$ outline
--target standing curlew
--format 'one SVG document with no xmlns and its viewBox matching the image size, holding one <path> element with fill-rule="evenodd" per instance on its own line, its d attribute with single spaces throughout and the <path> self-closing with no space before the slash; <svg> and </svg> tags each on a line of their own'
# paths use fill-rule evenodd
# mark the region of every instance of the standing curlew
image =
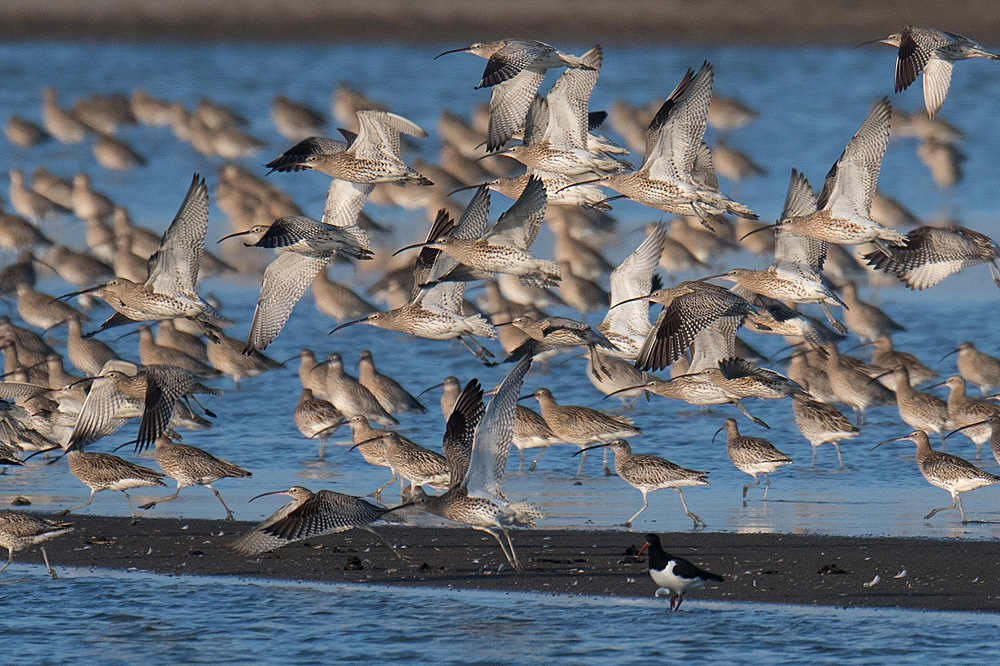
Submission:
<svg viewBox="0 0 1000 666">
<path fill-rule="evenodd" d="M 670 461 L 655 455 L 633 453 L 628 442 L 622 438 L 611 442 L 603 443 L 587 447 L 573 454 L 575 455 L 591 449 L 605 447 L 610 448 L 615 454 L 615 471 L 618 476 L 643 494 L 643 507 L 624 523 L 624 527 L 630 527 L 632 523 L 647 507 L 647 494 L 652 491 L 664 488 L 674 488 L 678 493 L 686 514 L 694 522 L 694 527 L 705 526 L 705 522 L 687 508 L 682 491 L 684 486 L 710 485 L 706 478 L 708 472 L 697 471 L 681 467 Z"/>
<path fill-rule="evenodd" d="M 0 569 L 0 573 L 11 564 L 15 552 L 34 545 L 39 544 L 48 574 L 54 579 L 59 578 L 49 563 L 46 551 L 42 542 L 67 533 L 73 530 L 72 523 L 58 522 L 15 511 L 5 510 L 0 512 L 0 545 L 8 549 L 8 560 Z"/>
<path fill-rule="evenodd" d="M 953 501 L 951 505 L 934 509 L 924 517 L 925 520 L 944 510 L 959 508 L 963 524 L 967 524 L 959 493 L 976 489 L 988 485 L 1000 483 L 1000 477 L 981 470 L 960 457 L 932 449 L 926 432 L 919 429 L 906 436 L 890 439 L 877 444 L 873 449 L 888 443 L 899 441 L 913 441 L 917 446 L 916 456 L 917 464 L 921 473 L 928 482 L 949 492 Z"/>
<path fill-rule="evenodd" d="M 267 356 L 255 349 L 247 350 L 244 342 L 220 333 L 217 342 L 209 345 L 206 350 L 209 362 L 217 370 L 233 378 L 236 390 L 240 390 L 242 379 L 256 376 L 264 372 L 284 367 L 284 364 Z"/>
<path fill-rule="evenodd" d="M 580 477 L 586 458 L 586 447 L 595 442 L 608 442 L 623 438 L 641 435 L 643 431 L 633 426 L 630 419 L 612 416 L 596 410 L 582 406 L 557 404 L 550 390 L 546 388 L 541 388 L 520 399 L 525 399 L 533 397 L 538 401 L 542 417 L 553 434 L 561 440 L 578 446 L 581 450 L 582 456 L 576 475 Z M 611 475 L 605 456 L 604 470 L 606 475 Z"/>
<path fill-rule="evenodd" d="M 981 429 L 985 429 L 990 442 L 991 450 L 996 461 L 1000 465 L 1000 414 L 995 413 L 983 420 L 963 426 L 949 433 L 946 437 L 956 433 L 960 431 L 964 432 L 973 428 Z M 966 435 L 971 437 L 973 435 Z"/>
<path fill-rule="evenodd" d="M 233 513 L 225 503 L 220 494 L 211 484 L 223 478 L 250 478 L 252 473 L 227 461 L 220 459 L 197 447 L 174 442 L 162 435 L 156 438 L 154 457 L 162 472 L 177 481 L 177 488 L 172 495 L 154 500 L 139 506 L 140 509 L 150 509 L 159 503 L 175 499 L 182 487 L 200 485 L 211 489 L 226 510 L 226 520 L 234 520 Z"/>
<path fill-rule="evenodd" d="M 993 416 L 1000 416 L 1000 405 L 987 399 L 977 399 L 966 394 L 966 382 L 960 375 L 953 375 L 936 385 L 946 385 L 950 390 L 947 400 L 948 418 L 957 430 L 952 432 L 961 431 L 975 443 L 977 458 L 979 457 L 982 444 L 991 439 L 991 429 L 982 422 Z"/>
<path fill-rule="evenodd" d="M 121 361 L 122 359 L 104 342 L 84 336 L 80 317 L 72 317 L 68 322 L 67 345 L 67 354 L 72 364 L 80 371 L 91 376 L 100 374 L 107 361 Z"/>
<path fill-rule="evenodd" d="M 924 100 L 928 116 L 933 118 L 941 107 L 949 89 L 953 65 L 956 61 L 980 57 L 1000 61 L 1000 55 L 987 51 L 979 44 L 963 36 L 931 28 L 908 25 L 902 31 L 868 43 L 883 43 L 898 48 L 894 79 L 894 89 L 897 93 L 909 87 L 922 72 L 924 76 L 923 85 Z"/>
<path fill-rule="evenodd" d="M 1000 265 L 996 262 L 1000 256 L 1000 248 L 994 240 L 979 232 L 959 226 L 945 227 L 922 226 L 912 230 L 906 235 L 906 247 L 894 249 L 890 257 L 881 252 L 873 252 L 863 256 L 867 264 L 877 270 L 893 274 L 912 290 L 921 290 L 934 286 L 945 278 L 966 268 L 988 262 L 990 274 L 995 284 L 1000 285 Z"/>
<path fill-rule="evenodd" d="M 958 354 L 956 365 L 960 375 L 968 382 L 977 385 L 984 396 L 997 390 L 1000 386 L 1000 359 L 978 350 L 973 342 L 965 341 L 954 350 L 945 355 L 942 359 L 953 354 Z"/>
<path fill-rule="evenodd" d="M 840 440 L 853 438 L 859 434 L 860 430 L 848 421 L 842 413 L 831 405 L 811 399 L 793 400 L 793 412 L 796 423 L 801 433 L 810 443 L 813 449 L 811 468 L 815 466 L 818 446 L 829 441 L 834 447 L 838 456 L 839 469 L 843 469 L 843 463 L 839 444 Z"/>
<path fill-rule="evenodd" d="M 199 296 L 195 289 L 204 249 L 204 239 L 208 224 L 209 203 L 207 187 L 204 180 L 196 174 L 177 214 L 164 234 L 159 250 L 149 259 L 149 276 L 143 284 L 137 284 L 123 278 L 115 278 L 104 284 L 62 296 L 62 298 L 91 292 L 108 302 L 116 311 L 98 330 L 137 322 L 167 319 L 190 319 L 211 339 L 217 339 L 216 333 L 221 327 L 233 324 Z"/>
<path fill-rule="evenodd" d="M 141 487 L 166 485 L 162 480 L 163 474 L 149 468 L 137 465 L 117 456 L 105 453 L 79 450 L 69 450 L 66 454 L 70 473 L 92 490 L 86 503 L 63 510 L 56 515 L 61 516 L 90 505 L 96 493 L 105 490 L 122 491 L 128 503 L 132 519 L 131 523 L 135 524 L 138 520 L 127 490 Z"/>
<path fill-rule="evenodd" d="M 353 448 L 357 448 L 366 462 L 372 465 L 387 467 L 392 473 L 390 480 L 368 495 L 378 498 L 384 489 L 396 481 L 398 475 L 395 469 L 390 466 L 386 457 L 386 440 L 381 437 L 386 431 L 371 427 L 366 417 L 360 415 L 349 418 L 347 422 L 352 431 Z"/>
<path fill-rule="evenodd" d="M 139 337 L 139 352 L 140 362 L 145 365 L 168 365 L 180 368 L 201 378 L 212 379 L 220 377 L 222 373 L 218 370 L 180 350 L 158 344 L 154 339 L 152 331 L 149 325 L 143 324 L 135 332 Z"/>
<path fill-rule="evenodd" d="M 487 151 L 492 152 L 502 148 L 524 124 L 530 105 L 548 69 L 562 67 L 595 69 L 579 57 L 563 53 L 548 44 L 532 40 L 508 38 L 497 41 L 475 43 L 469 46 L 440 53 L 434 59 L 450 53 L 467 52 L 488 59 L 481 83 L 475 88 L 492 87 L 492 95 L 490 104 Z"/>
<path fill-rule="evenodd" d="M 534 471 L 539 460 L 546 448 L 553 444 L 561 441 L 551 430 L 540 415 L 534 411 L 522 405 L 517 405 L 515 411 L 512 444 L 518 449 L 520 457 L 519 461 L 518 472 L 523 472 L 524 454 L 525 449 L 539 448 L 540 450 L 536 457 L 532 460 L 528 471 Z"/>
<path fill-rule="evenodd" d="M 858 290 L 855 282 L 848 280 L 842 286 L 841 298 L 846 305 L 843 314 L 843 320 L 849 331 L 853 332 L 864 342 L 869 342 L 881 337 L 889 337 L 896 332 L 905 330 L 904 326 L 895 321 L 879 308 L 861 299 L 858 295 Z M 901 250 L 896 250 L 893 256 L 898 256 Z M 885 257 L 881 252 L 876 252 L 878 256 Z"/>
<path fill-rule="evenodd" d="M 379 403 L 373 394 L 354 377 L 344 371 L 342 358 L 339 353 L 331 353 L 325 363 L 327 370 L 326 386 L 327 400 L 332 404 L 347 418 L 351 418 L 355 416 L 364 416 L 368 419 L 385 426 L 398 425 L 398 421 L 387 412 Z"/>
<path fill-rule="evenodd" d="M 359 382 L 373 394 L 383 408 L 391 414 L 409 412 L 421 414 L 426 413 L 426 408 L 413 395 L 408 392 L 395 380 L 388 376 L 381 373 L 376 369 L 371 351 L 367 350 L 362 350 L 359 363 Z"/>
<path fill-rule="evenodd" d="M 857 425 L 864 425 L 866 421 L 865 412 L 869 406 L 881 404 L 891 404 L 894 400 L 893 393 L 877 382 L 871 381 L 871 377 L 854 366 L 852 357 L 840 355 L 835 342 L 822 346 L 827 354 L 824 367 L 831 389 L 839 401 L 853 408 L 857 419 Z"/>
<path fill-rule="evenodd" d="M 678 610 L 688 589 L 703 588 L 706 582 L 722 582 L 726 580 L 721 576 L 701 569 L 685 559 L 670 555 L 663 550 L 660 538 L 654 534 L 646 534 L 645 543 L 639 551 L 640 556 L 644 551 L 649 550 L 648 568 L 651 578 L 660 588 L 656 590 L 655 597 L 669 595 L 669 608 L 673 611 Z"/>
<path fill-rule="evenodd" d="M 790 458 L 781 452 L 766 439 L 740 435 L 737 423 L 735 419 L 730 418 L 716 431 L 715 436 L 724 429 L 727 431 L 727 452 L 734 465 L 741 471 L 752 476 L 756 481 L 752 484 L 748 484 L 743 487 L 743 495 L 744 501 L 750 487 L 759 485 L 758 474 L 763 474 L 766 480 L 763 498 L 766 502 L 770 481 L 770 474 L 782 466 L 793 462 Z"/>
<path fill-rule="evenodd" d="M 906 368 L 911 386 L 915 386 L 938 377 L 938 373 L 930 369 L 912 354 L 894 349 L 892 339 L 887 336 L 879 336 L 871 343 L 875 348 L 872 355 L 872 365 L 885 370 L 893 370 L 900 365 Z"/>
<path fill-rule="evenodd" d="M 342 413 L 326 400 L 314 398 L 312 390 L 303 388 L 297 405 L 293 414 L 293 418 L 298 429 L 307 438 L 320 440 L 318 460 L 323 461 L 327 439 L 342 425 L 346 422 Z"/>
<path fill-rule="evenodd" d="M 400 492 L 403 497 L 405 481 L 410 481 L 411 489 L 428 485 L 436 489 L 448 488 L 449 476 L 448 464 L 445 457 L 402 436 L 391 430 L 379 430 L 371 439 L 363 441 L 351 447 L 353 449 L 373 441 L 378 441 L 385 459 L 385 464 L 400 477 Z"/>
<path fill-rule="evenodd" d="M 442 396 L 440 400 L 440 407 L 446 423 L 454 408 L 462 389 L 461 384 L 457 377 L 451 376 L 446 376 L 442 382 L 426 389 L 416 396 L 418 398 L 429 391 L 438 388 L 443 388 Z"/>
<path fill-rule="evenodd" d="M 401 507 L 386 508 L 356 497 L 329 490 L 312 491 L 301 486 L 294 486 L 288 490 L 268 492 L 256 496 L 249 501 L 265 496 L 283 494 L 293 499 L 277 512 L 228 545 L 241 554 L 254 555 L 306 539 L 342 532 L 354 528 L 360 528 L 372 533 L 389 546 L 397 557 L 404 559 L 398 552 L 370 527 L 370 523 L 383 519 L 386 514 Z"/>
</svg>

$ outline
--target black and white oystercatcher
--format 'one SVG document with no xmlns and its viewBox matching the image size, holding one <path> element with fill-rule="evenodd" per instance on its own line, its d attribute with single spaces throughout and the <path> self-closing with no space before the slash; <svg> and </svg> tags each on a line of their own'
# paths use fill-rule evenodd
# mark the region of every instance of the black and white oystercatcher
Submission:
<svg viewBox="0 0 1000 666">
<path fill-rule="evenodd" d="M 704 587 L 706 581 L 723 582 L 724 577 L 701 569 L 685 559 L 669 555 L 663 550 L 659 536 L 647 533 L 645 542 L 639 552 L 640 556 L 647 548 L 649 552 L 649 572 L 652 579 L 661 588 L 656 591 L 656 596 L 662 596 L 664 591 L 670 594 L 669 604 L 671 610 L 678 610 L 683 600 L 684 593 L 689 589 Z"/>
</svg>

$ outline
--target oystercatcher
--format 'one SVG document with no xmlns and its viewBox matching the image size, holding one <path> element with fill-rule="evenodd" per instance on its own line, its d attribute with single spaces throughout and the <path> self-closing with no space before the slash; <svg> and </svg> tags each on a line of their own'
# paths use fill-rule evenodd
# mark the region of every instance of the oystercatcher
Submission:
<svg viewBox="0 0 1000 666">
<path fill-rule="evenodd" d="M 685 592 L 689 589 L 704 587 L 706 581 L 723 582 L 724 577 L 701 569 L 685 559 L 669 555 L 663 550 L 659 536 L 647 533 L 645 542 L 639 552 L 640 556 L 647 548 L 649 552 L 649 572 L 652 579 L 661 588 L 656 591 L 656 596 L 663 596 L 663 592 L 670 595 L 669 603 L 671 611 L 679 609 Z"/>
</svg>

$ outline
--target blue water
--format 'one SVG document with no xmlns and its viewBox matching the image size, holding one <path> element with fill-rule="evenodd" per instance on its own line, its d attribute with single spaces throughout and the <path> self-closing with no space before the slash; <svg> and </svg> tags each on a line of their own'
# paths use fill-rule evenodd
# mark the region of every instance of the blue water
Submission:
<svg viewBox="0 0 1000 666">
<path fill-rule="evenodd" d="M 668 613 L 663 599 L 611 599 L 598 597 L 412 589 L 154 576 L 139 573 L 111 575 L 83 570 L 62 570 L 60 581 L 26 578 L 0 586 L 0 598 L 6 611 L 0 623 L 6 637 L 17 636 L 16 649 L 4 651 L 5 665 L 102 663 L 107 664 L 223 664 L 440 663 L 481 665 L 531 663 L 603 664 L 645 661 L 752 664 L 894 664 L 918 660 L 944 666 L 995 663 L 1000 656 L 996 616 L 982 614 L 834 608 L 686 601 L 682 612 Z"/>
<path fill-rule="evenodd" d="M 692 612 L 666 616 L 659 602 L 281 585 L 74 572 L 51 584 L 38 567 L 15 565 L 8 571 L 31 580 L 0 585 L 6 617 L 1 626 L 39 639 L 72 662 L 96 653 L 123 664 L 141 655 L 160 662 L 169 653 L 188 663 L 372 660 L 377 643 L 389 660 L 455 661 L 455 645 L 472 642 L 482 663 L 552 658 L 575 663 L 689 655 L 734 661 L 833 662 L 857 656 L 855 638 L 863 641 L 871 663 L 896 662 L 915 652 L 943 663 L 970 663 L 994 649 L 965 644 L 988 620 L 964 614 L 826 610 L 685 602 Z M 14 112 L 39 120 L 41 88 L 55 85 L 64 104 L 94 92 L 126 92 L 135 87 L 192 105 L 203 95 L 232 106 L 251 120 L 250 131 L 271 145 L 243 166 L 254 169 L 289 146 L 269 124 L 271 97 L 281 93 L 325 110 L 335 84 L 346 81 L 429 129 L 421 157 L 436 157 L 435 120 L 442 107 L 463 113 L 489 96 L 473 90 L 484 61 L 463 54 L 430 60 L 448 45 L 421 47 L 77 44 L 49 43 L 0 44 L 0 118 Z M 725 408 L 703 415 L 684 404 L 653 397 L 629 414 L 645 432 L 632 446 L 711 473 L 712 486 L 687 491 L 688 504 L 713 530 L 984 539 L 1000 538 L 998 487 L 965 495 L 966 514 L 983 523 L 961 524 L 955 511 L 924 521 L 921 516 L 950 500 L 919 475 L 909 443 L 868 450 L 881 440 L 909 432 L 892 406 L 872 409 L 863 435 L 842 445 L 846 468 L 838 473 L 832 447 L 821 447 L 816 470 L 808 468 L 811 448 L 796 430 L 788 402 L 756 402 L 748 408 L 773 426 L 768 432 L 738 417 L 744 433 L 767 437 L 797 462 L 775 473 L 767 504 L 756 487 L 744 506 L 739 495 L 748 478 L 733 467 L 712 434 L 732 412 Z M 894 56 L 890 49 L 608 49 L 591 108 L 607 108 L 617 96 L 636 103 L 666 97 L 684 71 L 708 58 L 716 67 L 716 91 L 741 98 L 761 111 L 761 118 L 726 139 L 767 166 L 769 175 L 741 184 L 738 198 L 769 220 L 781 209 L 790 168 L 800 168 L 817 185 L 877 97 L 890 92 Z M 211 432 L 185 433 L 185 440 L 253 470 L 254 478 L 217 483 L 239 519 L 254 520 L 273 511 L 277 502 L 245 503 L 254 494 L 298 484 L 364 495 L 389 478 L 384 469 L 367 467 L 356 453 L 330 445 L 325 466 L 314 462 L 315 444 L 301 437 L 290 418 L 300 389 L 293 367 L 244 381 L 244 389 L 207 402 L 221 416 Z M 939 192 L 915 156 L 915 140 L 893 140 L 884 160 L 879 186 L 922 216 L 949 215 L 996 237 L 999 188 L 993 162 L 1000 149 L 993 107 L 1000 94 L 1000 73 L 986 62 L 959 65 L 942 113 L 966 132 L 966 179 L 950 192 Z M 0 142 L 0 162 L 29 172 L 40 164 L 63 176 L 88 169 L 96 187 L 129 206 L 136 221 L 159 231 L 172 218 L 193 171 L 202 172 L 213 187 L 220 160 L 199 156 L 164 127 L 120 130 L 151 165 L 122 174 L 96 167 L 88 146 L 45 145 L 25 151 Z M 316 315 L 308 294 L 268 353 L 283 360 L 308 345 L 321 357 L 338 350 L 351 364 L 362 349 L 371 349 L 379 366 L 415 393 L 451 374 L 493 386 L 507 369 L 485 369 L 460 347 L 359 326 L 327 338 L 332 322 Z M 867 294 L 908 327 L 895 341 L 946 376 L 954 372 L 954 357 L 938 360 L 965 338 L 995 355 L 1000 349 L 995 313 L 999 293 L 979 266 L 922 294 L 891 288 Z M 618 479 L 601 477 L 593 454 L 581 485 L 571 478 L 578 461 L 566 445 L 546 451 L 536 473 L 516 474 L 516 450 L 504 486 L 509 497 L 531 499 L 547 513 L 539 529 L 591 526 L 613 529 L 640 506 L 639 494 Z M 88 491 L 60 465 L 33 462 L 0 478 L 0 505 L 27 494 L 35 510 L 52 512 L 83 502 Z M 525 390 L 548 385 L 560 402 L 616 410 L 583 380 L 583 360 L 564 357 L 529 374 Z M 245 336 L 260 283 L 211 280 L 202 289 L 221 298 L 225 312 L 240 322 L 229 334 Z M 661 490 L 632 528 L 639 532 L 691 529 L 674 493 Z M 223 511 L 207 489 L 189 488 L 150 515 L 218 518 Z M 320 216 L 327 177 L 308 173 L 271 175 L 312 214 Z M 437 449 L 443 430 L 436 393 L 429 393 L 427 415 L 401 417 L 406 436 Z M 425 212 L 371 206 L 373 217 L 395 224 L 398 245 L 425 232 Z M 626 201 L 615 207 L 622 236 L 660 214 Z M 121 515 L 128 511 L 121 497 L 103 492 L 86 512 Z M 919 86 L 891 99 L 911 112 L 922 106 Z M 221 213 L 213 207 L 209 243 L 229 231 Z M 771 336 L 747 335 L 765 353 L 776 352 L 783 342 Z M 968 440 L 958 436 L 948 450 L 970 458 L 976 454 Z M 137 358 L 134 336 L 113 344 L 125 357 Z M 719 266 L 758 265 L 758 258 L 733 254 Z M 129 426 L 96 449 L 109 450 L 134 434 Z M 47 277 L 40 287 L 53 294 L 71 290 L 64 282 Z M 620 261 L 639 240 L 633 237 L 607 254 Z M 440 635 L 443 618 L 477 618 Z M 83 231 L 67 223 L 63 238 L 80 247 Z M 351 280 L 350 269 L 340 267 L 334 279 Z M 378 621 L 404 612 L 407 622 Z M 997 472 L 987 450 L 982 467 Z M 542 231 L 541 254 L 552 240 Z M 308 608 L 295 624 L 287 620 Z"/>
</svg>

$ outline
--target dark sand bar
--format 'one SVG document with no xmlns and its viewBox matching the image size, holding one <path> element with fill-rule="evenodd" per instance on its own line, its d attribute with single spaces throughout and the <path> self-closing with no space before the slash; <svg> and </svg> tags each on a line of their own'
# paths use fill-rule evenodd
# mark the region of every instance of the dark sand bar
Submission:
<svg viewBox="0 0 1000 666">
<path fill-rule="evenodd" d="M 375 536 L 360 529 L 298 543 L 255 557 L 242 557 L 224 545 L 252 523 L 145 518 L 131 526 L 127 518 L 81 515 L 68 517 L 76 531 L 46 544 L 53 567 L 68 566 L 142 570 L 168 574 L 212 575 L 293 580 L 632 597 L 652 597 L 656 586 L 648 576 L 645 559 L 634 556 L 645 535 L 626 531 L 529 530 L 511 532 L 524 572 L 519 574 L 508 567 L 496 542 L 488 535 L 468 529 L 383 526 L 378 531 L 412 560 L 412 566 L 396 558 Z M 715 588 L 692 591 L 688 598 L 853 607 L 885 607 L 1000 612 L 1000 590 L 995 573 L 1000 569 L 1000 542 L 979 541 L 836 537 L 779 534 L 663 533 L 664 548 L 726 578 Z M 15 561 L 42 562 L 38 548 L 19 553 Z"/>
<path fill-rule="evenodd" d="M 265 40 L 338 42 L 470 42 L 516 36 L 555 42 L 577 41 L 610 44 L 854 44 L 900 31 L 906 24 L 925 25 L 964 34 L 986 45 L 1000 43 L 1000 15 L 993 0 L 946 2 L 939 0 L 643 0 L 612 2 L 605 0 L 512 0 L 493 2 L 462 0 L 283 0 L 228 0 L 224 3 L 205 0 L 5 0 L 0 5 L 0 36 L 7 39 L 237 40 Z"/>
</svg>

